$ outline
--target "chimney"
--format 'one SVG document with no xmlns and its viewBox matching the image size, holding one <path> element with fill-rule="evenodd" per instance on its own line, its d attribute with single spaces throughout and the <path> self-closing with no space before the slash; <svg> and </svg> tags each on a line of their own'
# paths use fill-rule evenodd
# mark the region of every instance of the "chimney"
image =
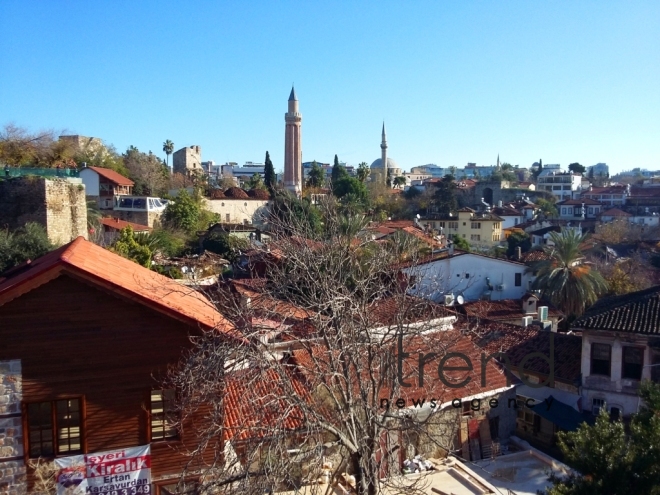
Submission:
<svg viewBox="0 0 660 495">
<path fill-rule="evenodd" d="M 516 249 L 516 258 L 519 262 L 522 258 L 522 253 L 521 246 L 518 246 Z"/>
<path fill-rule="evenodd" d="M 449 254 L 451 257 L 454 253 L 454 244 L 453 242 L 449 242 L 448 244 Z"/>
</svg>

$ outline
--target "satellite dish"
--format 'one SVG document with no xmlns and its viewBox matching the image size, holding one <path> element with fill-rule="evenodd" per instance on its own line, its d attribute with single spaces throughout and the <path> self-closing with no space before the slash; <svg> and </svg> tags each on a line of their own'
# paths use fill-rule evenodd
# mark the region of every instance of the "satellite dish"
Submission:
<svg viewBox="0 0 660 495">
<path fill-rule="evenodd" d="M 416 214 L 417 219 L 420 219 L 421 218 L 419 214 Z"/>
<path fill-rule="evenodd" d="M 462 305 L 465 301 L 464 302 L 464 297 L 462 295 L 458 295 L 456 299 L 456 301 L 458 305 Z"/>
</svg>

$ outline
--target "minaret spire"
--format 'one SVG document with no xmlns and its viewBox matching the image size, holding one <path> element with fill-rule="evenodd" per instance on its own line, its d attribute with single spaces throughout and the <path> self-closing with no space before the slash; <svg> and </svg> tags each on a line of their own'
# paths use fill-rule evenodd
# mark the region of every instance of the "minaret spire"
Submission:
<svg viewBox="0 0 660 495">
<path fill-rule="evenodd" d="M 293 85 L 288 102 L 288 111 L 285 115 L 285 149 L 284 172 L 284 184 L 287 189 L 299 197 L 302 193 L 302 160 L 301 137 L 301 125 L 302 117 L 299 111 L 299 103 Z"/>
<path fill-rule="evenodd" d="M 383 177 L 381 180 L 386 182 L 388 169 L 387 158 L 387 145 L 385 125 L 383 121 L 382 134 L 382 141 L 380 146 L 381 148 L 381 160 Z"/>
</svg>

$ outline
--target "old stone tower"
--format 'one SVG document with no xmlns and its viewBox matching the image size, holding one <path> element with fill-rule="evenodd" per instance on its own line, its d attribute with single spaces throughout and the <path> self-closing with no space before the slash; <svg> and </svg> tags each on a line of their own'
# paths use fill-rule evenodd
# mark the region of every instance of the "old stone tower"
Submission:
<svg viewBox="0 0 660 495">
<path fill-rule="evenodd" d="M 173 154 L 173 173 L 179 173 L 183 175 L 189 176 L 193 174 L 201 174 L 203 170 L 201 166 L 201 147 L 197 145 L 182 148 Z"/>
<path fill-rule="evenodd" d="M 66 180 L 61 178 L 51 179 L 35 177 L 23 177 L 0 181 L 0 226 L 13 230 L 23 226 L 28 222 L 35 222 L 44 226 L 47 232 L 49 240 L 56 245 L 65 244 L 80 236 L 88 239 L 87 222 L 87 207 L 85 193 L 85 188 L 80 179 L 74 179 Z"/>
<path fill-rule="evenodd" d="M 299 196 L 302 194 L 302 159 L 301 136 L 301 125 L 302 117 L 299 111 L 298 102 L 294 88 L 292 88 L 288 102 L 288 111 L 285 115 L 285 149 L 284 172 L 284 184 L 286 189 Z"/>
</svg>

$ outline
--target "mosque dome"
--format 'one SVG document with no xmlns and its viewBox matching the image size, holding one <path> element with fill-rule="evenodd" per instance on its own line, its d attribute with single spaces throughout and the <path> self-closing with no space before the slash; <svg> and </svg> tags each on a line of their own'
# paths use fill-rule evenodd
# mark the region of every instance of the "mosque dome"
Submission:
<svg viewBox="0 0 660 495">
<path fill-rule="evenodd" d="M 397 163 L 392 159 L 388 157 L 387 160 L 387 167 L 390 169 L 399 169 L 399 167 Z M 372 163 L 370 167 L 372 169 L 378 169 L 382 168 L 382 160 L 383 159 L 379 158 Z"/>
</svg>

